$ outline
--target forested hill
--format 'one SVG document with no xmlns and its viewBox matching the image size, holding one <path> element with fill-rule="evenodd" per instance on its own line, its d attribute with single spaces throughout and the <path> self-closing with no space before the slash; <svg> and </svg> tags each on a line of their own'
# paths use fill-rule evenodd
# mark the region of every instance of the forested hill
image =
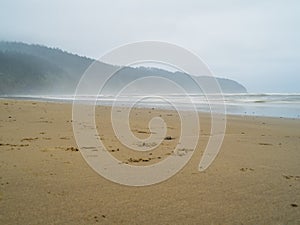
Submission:
<svg viewBox="0 0 300 225">
<path fill-rule="evenodd" d="M 80 77 L 87 68 L 94 60 L 65 52 L 59 49 L 50 48 L 38 45 L 30 45 L 22 43 L 10 42 L 0 42 L 0 75 L 1 79 L 0 88 L 0 94 L 27 94 L 50 93 L 54 93 L 58 91 L 66 93 L 72 93 Z"/>
<path fill-rule="evenodd" d="M 0 42 L 0 95 L 19 95 L 28 94 L 32 95 L 39 94 L 73 94 L 77 84 L 82 75 L 89 66 L 94 60 L 90 58 L 80 56 L 66 52 L 56 48 L 50 48 L 39 45 L 32 45 L 14 42 Z M 182 73 L 178 72 L 173 73 L 168 71 L 152 68 L 133 68 L 127 67 L 116 74 L 110 82 L 106 90 L 113 93 L 131 81 L 141 77 L 152 76 L 159 76 L 171 79 L 175 82 L 184 87 L 187 91 L 193 93 L 200 91 L 192 82 L 186 80 L 186 75 Z M 233 80 L 217 78 L 223 91 L 229 93 L 240 92 L 247 92 L 245 87 Z M 99 62 L 99 66 L 113 71 L 117 67 Z M 197 77 L 201 83 L 205 84 L 209 78 L 205 77 Z M 158 87 L 159 85 L 150 83 L 149 87 L 155 86 Z M 138 86 L 135 91 L 139 92 Z M 165 87 L 159 87 L 162 89 Z"/>
</svg>

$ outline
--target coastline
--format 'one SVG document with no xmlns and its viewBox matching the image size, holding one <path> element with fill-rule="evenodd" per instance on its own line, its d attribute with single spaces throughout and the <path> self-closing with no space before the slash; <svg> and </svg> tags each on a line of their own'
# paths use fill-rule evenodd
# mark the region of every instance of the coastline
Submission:
<svg viewBox="0 0 300 225">
<path fill-rule="evenodd" d="M 128 187 L 113 183 L 100 176 L 90 168 L 77 150 L 72 128 L 72 104 L 32 101 L 0 99 L 0 155 L 0 224 L 49 224 L 54 223 L 65 224 L 164 224 L 168 223 L 173 224 L 234 224 L 238 223 L 255 224 L 272 224 L 276 223 L 295 224 L 300 223 L 300 163 L 300 150 L 299 119 L 228 115 L 226 135 L 220 152 L 213 164 L 206 170 L 200 173 L 197 168 L 210 134 L 209 113 L 199 113 L 201 133 L 199 143 L 191 160 L 178 174 L 164 182 L 146 187 Z M 169 135 L 176 139 L 169 141 L 165 141 L 160 148 L 152 152 L 134 153 L 119 143 L 113 136 L 113 131 L 109 126 L 109 106 L 96 106 L 97 123 L 102 123 L 100 136 L 113 156 L 124 162 L 135 165 L 145 165 L 158 162 L 168 156 L 178 141 L 180 126 L 176 112 L 167 110 L 134 108 L 131 120 L 134 134 L 143 139 L 149 135 L 147 127 L 148 121 L 152 116 L 159 115 L 166 121 Z M 146 162 L 132 160 L 145 158 L 152 159 Z"/>
<path fill-rule="evenodd" d="M 224 106 L 225 105 L 226 116 L 238 116 L 270 118 L 300 119 L 300 113 L 299 115 L 300 105 L 296 107 L 294 103 L 288 105 L 266 106 L 257 104 L 259 103 L 268 103 L 264 100 L 256 100 L 252 102 L 252 105 L 248 103 L 244 102 L 243 104 L 233 104 L 233 102 L 229 103 L 225 98 Z M 29 101 L 47 103 L 69 104 L 73 104 L 74 98 L 70 96 L 52 96 L 18 95 L 13 96 L 0 96 L 0 101 L 10 100 L 13 101 Z M 103 107 L 111 107 L 114 103 L 118 107 L 128 107 L 133 103 L 129 101 L 126 103 L 119 102 L 112 98 L 108 101 L 101 102 L 101 104 L 96 102 L 96 106 Z M 199 114 L 210 114 L 210 107 L 207 102 L 197 103 L 195 101 L 194 105 L 196 109 Z M 281 93 L 259 94 L 255 93 L 249 95 L 260 96 L 274 95 L 287 96 L 291 95 L 299 97 L 300 95 L 299 93 Z M 141 109 L 152 109 L 156 102 L 143 104 L 139 106 L 135 106 L 134 108 Z M 158 104 L 155 107 L 155 109 L 165 111 L 176 111 L 171 107 Z M 180 107 L 180 111 L 191 111 L 195 108 L 185 107 L 180 106 L 182 103 L 176 102 L 176 106 Z M 94 105 L 94 98 L 89 99 L 83 99 L 88 105 L 90 100 Z M 250 94 L 243 94 L 239 93 L 238 96 L 246 96 Z M 205 105 L 200 108 L 196 108 L 199 104 Z M 234 94 L 226 94 L 229 96 L 234 96 Z M 221 114 L 225 114 L 221 109 L 222 112 L 217 112 Z M 253 107 L 253 103 L 258 105 Z M 101 98 L 96 101 L 102 101 Z M 286 108 L 289 110 L 285 112 Z M 235 108 L 240 108 L 238 110 Z M 79 100 L 80 98 L 76 99 Z"/>
</svg>

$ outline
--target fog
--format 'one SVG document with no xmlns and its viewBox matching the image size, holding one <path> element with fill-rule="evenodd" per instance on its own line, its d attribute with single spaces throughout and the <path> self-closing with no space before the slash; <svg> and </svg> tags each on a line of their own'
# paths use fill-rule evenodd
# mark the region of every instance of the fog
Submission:
<svg viewBox="0 0 300 225">
<path fill-rule="evenodd" d="M 26 0 L 2 0 L 0 4 L 0 40 L 21 41 L 29 43 L 36 43 L 59 48 L 85 56 L 96 58 L 116 47 L 130 42 L 146 40 L 156 40 L 169 42 L 191 50 L 205 60 L 217 76 L 233 79 L 238 81 L 246 86 L 250 92 L 300 92 L 300 63 L 300 37 L 299 33 L 300 21 L 300 2 L 295 0 L 283 1 L 260 1 L 256 0 L 251 2 L 230 0 L 220 1 L 199 1 L 193 0 L 177 2 L 171 1 L 140 1 L 136 0 L 122 1 L 98 1 L 94 0 L 82 1 L 62 1 L 56 0 L 48 1 Z"/>
</svg>

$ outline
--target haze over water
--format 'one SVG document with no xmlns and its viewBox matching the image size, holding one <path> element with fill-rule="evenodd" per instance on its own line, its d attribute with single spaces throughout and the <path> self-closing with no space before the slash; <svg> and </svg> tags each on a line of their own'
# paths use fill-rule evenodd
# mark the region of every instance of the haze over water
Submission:
<svg viewBox="0 0 300 225">
<path fill-rule="evenodd" d="M 210 97 L 210 104 L 209 103 L 205 95 L 192 94 L 187 97 L 190 98 L 194 105 L 192 105 L 186 101 L 187 96 L 174 94 L 164 95 L 149 95 L 145 96 L 139 95 L 121 95 L 116 98 L 116 97 L 112 95 L 90 96 L 77 96 L 76 99 L 91 105 L 97 98 L 96 105 L 111 106 L 113 105 L 126 107 L 134 104 L 135 107 L 145 108 L 174 109 L 174 108 L 167 100 L 176 104 L 181 110 L 192 110 L 194 106 L 199 112 L 210 112 L 210 105 L 218 105 L 225 104 L 226 108 L 226 113 L 230 115 L 237 115 L 260 116 L 273 117 L 296 118 L 300 118 L 300 93 L 267 93 L 263 94 L 255 93 L 242 93 L 236 94 L 212 95 Z M 54 102 L 67 102 L 72 103 L 75 97 L 71 95 L 44 95 L 40 96 L 34 95 L 15 95 L 13 96 L 0 96 L 2 98 L 8 98 L 30 100 L 34 100 Z"/>
</svg>

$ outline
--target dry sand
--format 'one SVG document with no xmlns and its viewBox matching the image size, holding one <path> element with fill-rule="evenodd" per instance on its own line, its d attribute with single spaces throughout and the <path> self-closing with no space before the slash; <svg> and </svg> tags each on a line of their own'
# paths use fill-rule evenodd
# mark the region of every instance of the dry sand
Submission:
<svg viewBox="0 0 300 225">
<path fill-rule="evenodd" d="M 129 187 L 110 182 L 93 171 L 87 164 L 77 149 L 72 130 L 72 105 L 65 104 L 7 100 L 0 100 L 0 224 L 205 224 L 300 224 L 300 120 L 293 119 L 228 116 L 226 136 L 219 155 L 206 172 L 198 173 L 198 165 L 210 133 L 209 115 L 200 114 L 201 134 L 199 144 L 191 160 L 183 170 L 165 182 L 147 187 Z M 150 134 L 146 124 L 153 115 L 164 117 L 168 127 L 168 135 L 176 138 L 164 141 L 159 148 L 150 152 L 134 153 L 125 147 L 114 137 L 110 124 L 110 107 L 97 107 L 97 124 L 101 127 L 100 136 L 110 153 L 123 162 L 136 165 L 156 163 L 171 154 L 177 143 L 180 132 L 180 125 L 176 112 L 147 109 L 133 109 L 132 114 L 132 130 L 137 136 L 145 138 Z"/>
</svg>

